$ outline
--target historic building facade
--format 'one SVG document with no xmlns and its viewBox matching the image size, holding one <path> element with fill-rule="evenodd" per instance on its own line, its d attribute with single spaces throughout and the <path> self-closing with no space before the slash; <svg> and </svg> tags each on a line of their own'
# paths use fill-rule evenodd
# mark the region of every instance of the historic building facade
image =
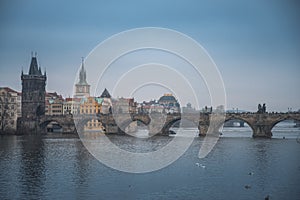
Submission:
<svg viewBox="0 0 300 200">
<path fill-rule="evenodd" d="M 46 78 L 46 72 L 42 75 L 41 69 L 38 64 L 36 56 L 32 56 L 28 75 L 23 73 L 23 70 L 21 75 L 22 85 L 22 114 L 17 123 L 18 129 L 19 134 L 34 134 L 38 132 L 38 119 L 45 114 L 45 93 L 46 95 L 45 89 L 47 76 Z"/>
<path fill-rule="evenodd" d="M 0 87 L 0 134 L 8 133 L 13 135 L 16 131 L 17 127 L 17 118 L 21 116 L 21 93 L 18 92 L 8 87 Z"/>
<path fill-rule="evenodd" d="M 180 105 L 175 97 L 171 94 L 165 94 L 158 100 L 158 104 L 162 105 L 164 108 L 166 113 L 180 113 Z"/>
<path fill-rule="evenodd" d="M 89 97 L 81 100 L 80 107 L 80 114 L 86 114 L 91 115 L 89 114 L 95 115 L 101 113 L 101 111 L 103 99 L 98 97 Z M 87 131 L 99 131 L 103 130 L 103 127 L 101 122 L 97 120 L 93 119 L 93 120 L 86 122 L 88 123 L 84 126 L 84 130 Z"/>
<path fill-rule="evenodd" d="M 69 97 L 68 99 L 67 97 L 63 103 L 63 115 L 72 114 L 79 114 L 80 110 L 80 103 L 81 99 L 79 98 L 71 98 Z"/>
<path fill-rule="evenodd" d="M 45 111 L 45 115 L 63 115 L 63 106 L 64 100 L 62 96 L 63 95 L 59 95 L 55 92 L 48 92 L 47 94 L 46 92 Z"/>
</svg>

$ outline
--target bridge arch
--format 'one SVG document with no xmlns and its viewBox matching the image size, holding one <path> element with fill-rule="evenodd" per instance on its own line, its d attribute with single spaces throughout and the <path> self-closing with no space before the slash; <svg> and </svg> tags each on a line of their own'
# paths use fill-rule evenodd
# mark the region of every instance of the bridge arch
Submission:
<svg viewBox="0 0 300 200">
<path fill-rule="evenodd" d="M 196 123 L 195 122 L 195 121 L 184 118 L 179 117 L 174 119 L 173 119 L 169 121 L 166 121 L 166 123 L 163 128 L 162 131 L 163 134 L 168 134 L 170 130 L 171 127 L 178 122 L 186 123 L 190 123 L 193 124 L 193 127 L 198 128 L 198 125 L 200 124 Z M 183 125 L 182 123 L 181 125 Z"/>
<path fill-rule="evenodd" d="M 248 119 L 237 115 L 229 116 L 226 115 L 226 117 L 223 123 L 219 125 L 218 129 L 219 131 L 221 127 L 227 122 L 231 120 L 239 120 L 244 122 L 245 123 L 251 128 L 252 134 L 253 135 L 255 131 L 255 129 L 253 125 L 249 119 L 248 121 Z"/>
<path fill-rule="evenodd" d="M 120 130 L 120 131 L 125 132 L 125 130 L 131 123 L 136 122 L 140 122 L 144 125 L 147 126 L 149 125 L 151 120 L 148 115 L 138 116 L 134 115 L 130 118 L 128 118 L 121 122 L 118 123 L 120 124 L 117 124 Z"/>
<path fill-rule="evenodd" d="M 50 125 L 51 123 L 55 123 L 57 124 L 57 128 L 59 128 L 62 130 L 59 132 L 63 131 L 63 125 L 57 120 L 53 119 L 50 119 L 43 121 L 40 123 L 39 124 L 40 129 L 43 130 L 44 130 L 45 133 L 50 132 L 55 132 L 54 127 L 50 128 L 51 127 L 47 128 L 49 124 Z"/>
<path fill-rule="evenodd" d="M 277 125 L 282 122 L 289 120 L 294 120 L 292 121 L 300 123 L 300 119 L 299 115 L 285 115 L 284 117 L 284 115 L 274 120 L 273 121 L 270 126 L 270 132 L 272 132 L 272 136 L 275 137 L 286 137 L 281 134 L 277 132 L 282 132 L 275 129 L 276 125 Z M 296 131 L 298 135 L 298 133 L 297 128 L 296 130 L 296 127 L 294 131 Z M 290 130 L 289 133 L 291 133 Z M 287 135 L 289 135 L 288 133 Z M 292 134 L 293 136 L 293 133 Z"/>
<path fill-rule="evenodd" d="M 45 115 L 39 119 L 39 128 L 41 132 L 46 133 L 48 132 L 47 127 L 50 123 L 56 123 L 61 129 L 62 130 L 58 132 L 67 133 L 76 133 L 76 130 L 74 122 L 73 117 L 72 115 Z"/>
<path fill-rule="evenodd" d="M 300 122 L 300 119 L 294 116 L 289 115 L 289 116 L 282 117 L 276 120 L 272 123 L 271 122 L 270 129 L 272 130 L 278 123 L 288 120 L 294 120 Z"/>
<path fill-rule="evenodd" d="M 178 118 L 174 119 L 165 124 L 162 129 L 162 133 L 164 134 L 168 134 L 169 133 L 169 129 L 177 122 L 181 120 L 181 118 Z"/>
</svg>

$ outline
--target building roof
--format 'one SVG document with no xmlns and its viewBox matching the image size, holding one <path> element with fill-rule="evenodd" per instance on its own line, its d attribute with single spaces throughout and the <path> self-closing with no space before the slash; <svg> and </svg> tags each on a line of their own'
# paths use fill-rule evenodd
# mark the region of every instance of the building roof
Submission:
<svg viewBox="0 0 300 200">
<path fill-rule="evenodd" d="M 56 93 L 58 92 L 46 92 L 46 96 L 45 94 L 47 100 L 47 98 L 50 99 L 48 98 L 52 98 L 57 99 L 55 98 L 59 99 L 63 99 L 62 95 L 58 94 Z"/>
<path fill-rule="evenodd" d="M 81 101 L 81 98 L 73 98 L 69 97 L 64 100 L 67 102 L 72 102 L 70 101 L 79 102 Z"/>
<path fill-rule="evenodd" d="M 37 59 L 36 57 L 32 57 L 29 71 L 29 75 L 42 75 L 41 70 L 38 66 Z"/>
<path fill-rule="evenodd" d="M 8 87 L 0 87 L 1 91 L 2 89 L 5 90 L 7 92 L 16 93 L 20 94 L 20 92 L 18 92 Z"/>
<path fill-rule="evenodd" d="M 105 88 L 103 92 L 100 97 L 101 98 L 111 98 L 111 96 L 106 88 Z"/>
<path fill-rule="evenodd" d="M 164 101 L 168 101 L 169 102 L 170 101 L 177 102 L 177 101 L 174 96 L 169 94 L 165 94 L 164 96 L 160 97 L 161 98 L 157 101 L 159 102 Z"/>
</svg>

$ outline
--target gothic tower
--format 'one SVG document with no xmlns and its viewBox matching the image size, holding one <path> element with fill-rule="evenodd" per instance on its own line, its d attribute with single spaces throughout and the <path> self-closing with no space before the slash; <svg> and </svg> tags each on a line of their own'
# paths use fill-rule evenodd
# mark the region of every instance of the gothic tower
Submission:
<svg viewBox="0 0 300 200">
<path fill-rule="evenodd" d="M 38 121 L 39 117 L 43 116 L 45 112 L 45 96 L 46 76 L 46 72 L 42 75 L 41 69 L 38 64 L 36 56 L 32 56 L 29 70 L 29 74 L 23 74 L 23 70 L 21 75 L 22 85 L 22 117 L 18 119 L 18 132 L 21 134 L 33 134 L 39 132 Z"/>
<path fill-rule="evenodd" d="M 79 81 L 75 86 L 75 93 L 74 97 L 77 98 L 86 98 L 90 96 L 90 85 L 87 83 L 86 78 L 86 72 L 84 68 L 84 61 L 82 58 L 82 63 L 79 75 Z"/>
</svg>

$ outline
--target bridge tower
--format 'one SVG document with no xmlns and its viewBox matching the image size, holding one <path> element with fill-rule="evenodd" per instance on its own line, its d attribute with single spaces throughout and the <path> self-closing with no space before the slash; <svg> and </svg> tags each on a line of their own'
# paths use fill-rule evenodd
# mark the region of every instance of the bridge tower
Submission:
<svg viewBox="0 0 300 200">
<path fill-rule="evenodd" d="M 41 69 L 38 65 L 36 54 L 32 56 L 28 74 L 23 74 L 23 70 L 21 75 L 22 85 L 22 114 L 20 118 L 18 118 L 17 127 L 18 134 L 35 134 L 39 133 L 39 118 L 45 114 L 45 89 L 47 76 L 45 71 L 42 75 Z"/>
</svg>

